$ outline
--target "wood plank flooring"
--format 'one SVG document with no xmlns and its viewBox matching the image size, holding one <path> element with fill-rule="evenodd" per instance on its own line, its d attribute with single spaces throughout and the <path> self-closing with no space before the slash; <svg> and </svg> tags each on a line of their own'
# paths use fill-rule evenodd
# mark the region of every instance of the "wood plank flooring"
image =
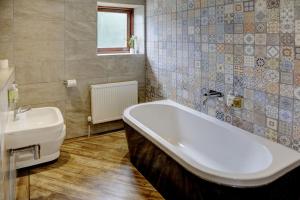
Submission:
<svg viewBox="0 0 300 200">
<path fill-rule="evenodd" d="M 133 200 L 159 200 L 163 198 L 152 186 L 132 165 L 129 160 L 128 150 L 124 130 L 119 132 L 111 133 L 104 135 L 96 135 L 89 138 L 85 137 L 67 140 L 62 147 L 61 155 L 57 162 L 30 169 L 20 170 L 18 173 L 17 200 L 23 200 L 31 199 L 36 200 L 56 199 L 54 200 Z"/>
</svg>

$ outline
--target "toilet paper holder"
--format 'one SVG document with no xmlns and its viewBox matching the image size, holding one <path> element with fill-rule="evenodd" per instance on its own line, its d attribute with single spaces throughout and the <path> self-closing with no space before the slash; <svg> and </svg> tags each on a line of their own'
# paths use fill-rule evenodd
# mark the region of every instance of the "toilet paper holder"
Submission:
<svg viewBox="0 0 300 200">
<path fill-rule="evenodd" d="M 74 78 L 74 80 L 64 80 L 64 82 L 63 82 L 66 87 L 69 88 L 76 87 L 77 86 L 77 82 Z"/>
</svg>

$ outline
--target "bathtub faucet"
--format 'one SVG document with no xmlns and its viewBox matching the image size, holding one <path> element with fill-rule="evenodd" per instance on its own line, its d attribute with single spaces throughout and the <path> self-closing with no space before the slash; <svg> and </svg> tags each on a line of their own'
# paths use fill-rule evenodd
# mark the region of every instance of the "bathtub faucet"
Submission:
<svg viewBox="0 0 300 200">
<path fill-rule="evenodd" d="M 224 94 L 223 93 L 212 90 L 209 90 L 208 92 L 203 95 L 206 97 L 204 101 L 203 100 L 203 105 L 205 105 L 207 103 L 208 99 L 213 98 L 219 98 L 224 97 Z"/>
</svg>

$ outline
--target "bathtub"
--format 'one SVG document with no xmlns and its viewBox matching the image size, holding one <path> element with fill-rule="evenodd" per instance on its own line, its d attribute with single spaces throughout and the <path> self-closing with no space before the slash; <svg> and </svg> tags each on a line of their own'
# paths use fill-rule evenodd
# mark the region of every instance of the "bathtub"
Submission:
<svg viewBox="0 0 300 200">
<path fill-rule="evenodd" d="M 300 184 L 300 171 L 298 167 L 300 163 L 300 153 L 279 144 L 270 141 L 262 137 L 255 135 L 209 116 L 179 104 L 170 100 L 164 100 L 155 102 L 136 105 L 126 109 L 123 114 L 130 157 L 131 161 L 142 174 L 166 197 L 174 198 L 170 193 L 176 193 L 175 198 L 181 196 L 187 199 L 200 199 L 198 198 L 187 198 L 188 193 L 188 184 L 192 188 L 190 192 L 195 193 L 196 189 L 202 197 L 206 191 L 217 192 L 223 195 L 240 194 L 255 195 L 254 191 L 266 189 L 265 195 L 273 195 L 268 193 L 269 191 L 280 190 L 279 196 L 284 193 L 281 187 L 286 188 L 288 184 Z M 296 194 L 295 198 L 299 200 L 300 194 Z M 298 182 L 295 183 L 295 177 L 298 177 Z M 205 191 L 199 191 L 205 188 Z M 289 198 L 293 200 L 294 196 Z M 283 182 L 287 183 L 282 186 Z M 184 186 L 180 186 L 183 182 Z"/>
</svg>

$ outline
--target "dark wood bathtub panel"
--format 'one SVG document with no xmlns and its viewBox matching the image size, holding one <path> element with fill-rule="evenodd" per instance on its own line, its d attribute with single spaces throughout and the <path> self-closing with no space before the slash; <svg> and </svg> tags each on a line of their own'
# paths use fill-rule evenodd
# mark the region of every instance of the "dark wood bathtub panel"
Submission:
<svg viewBox="0 0 300 200">
<path fill-rule="evenodd" d="M 269 200 L 300 200 L 300 170 L 299 167 L 276 181 L 266 186 L 254 188 L 235 188 L 216 184 L 199 178 L 185 169 L 169 156 L 144 137 L 135 130 L 125 123 L 125 127 L 131 162 L 166 199 L 173 200 L 252 200 L 256 199 Z"/>
</svg>

